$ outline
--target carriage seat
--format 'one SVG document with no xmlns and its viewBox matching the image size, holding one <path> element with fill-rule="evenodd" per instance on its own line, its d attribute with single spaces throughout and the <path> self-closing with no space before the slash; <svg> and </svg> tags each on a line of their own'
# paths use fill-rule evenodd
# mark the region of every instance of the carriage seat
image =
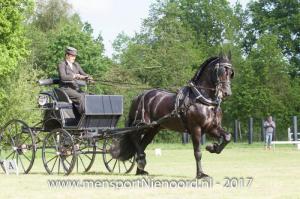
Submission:
<svg viewBox="0 0 300 199">
<path fill-rule="evenodd" d="M 61 116 L 64 124 L 66 126 L 75 126 L 77 125 L 80 118 L 80 114 L 79 116 L 76 109 L 74 106 L 74 105 L 69 97 L 63 89 L 59 88 L 53 88 L 54 94 L 57 100 L 57 106 L 61 112 Z"/>
</svg>

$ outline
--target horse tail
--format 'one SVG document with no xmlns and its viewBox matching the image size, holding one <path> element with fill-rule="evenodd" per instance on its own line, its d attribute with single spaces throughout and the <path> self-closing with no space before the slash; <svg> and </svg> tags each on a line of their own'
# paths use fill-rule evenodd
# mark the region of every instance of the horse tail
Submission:
<svg viewBox="0 0 300 199">
<path fill-rule="evenodd" d="M 119 138 L 118 142 L 115 147 L 115 155 L 113 151 L 112 155 L 113 157 L 122 161 L 124 161 L 128 160 L 135 155 L 136 151 L 136 149 L 132 140 L 131 137 L 130 133 L 126 133 Z M 130 113 L 129 112 L 128 119 L 125 125 L 126 127 L 130 127 L 133 125 L 134 119 Z M 134 105 L 136 100 L 135 98 L 132 102 L 130 109 L 131 111 L 134 107 Z"/>
</svg>

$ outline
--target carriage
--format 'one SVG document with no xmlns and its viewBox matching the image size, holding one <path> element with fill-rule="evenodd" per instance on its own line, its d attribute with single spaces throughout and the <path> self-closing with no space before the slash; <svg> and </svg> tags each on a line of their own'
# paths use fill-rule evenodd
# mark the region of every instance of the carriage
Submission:
<svg viewBox="0 0 300 199">
<path fill-rule="evenodd" d="M 144 170 L 146 165 L 146 158 L 145 149 L 159 131 L 163 129 L 168 129 L 179 132 L 190 132 L 193 143 L 194 155 L 196 162 L 196 178 L 203 178 L 208 176 L 202 170 L 201 161 L 202 155 L 200 146 L 201 136 L 206 133 L 218 141 L 206 146 L 207 151 L 217 154 L 221 153 L 231 139 L 231 134 L 221 127 L 222 113 L 220 106 L 223 99 L 231 95 L 231 80 L 234 76 L 234 71 L 231 62 L 231 54 L 227 55 L 220 54 L 219 57 L 212 57 L 203 62 L 191 80 L 176 93 L 160 89 L 153 89 L 144 92 L 132 100 L 125 128 L 116 128 L 117 123 L 123 112 L 123 101 L 122 96 L 85 95 L 85 113 L 79 116 L 69 98 L 64 91 L 59 88 L 54 88 L 50 91 L 40 93 L 39 100 L 39 107 L 44 110 L 44 119 L 36 125 L 29 127 L 25 122 L 18 120 L 11 120 L 2 128 L 0 136 L 0 160 L 15 159 L 17 164 L 23 169 L 24 173 L 28 173 L 32 167 L 37 151 L 41 148 L 41 155 L 45 169 L 50 174 L 55 172 L 59 173 L 70 174 L 74 168 L 87 172 L 94 163 L 96 154 L 102 154 L 104 164 L 108 171 L 112 172 L 127 173 L 133 169 L 136 158 L 137 166 L 136 175 L 145 175 L 149 173 Z M 41 80 L 39 85 L 50 85 L 59 83 L 58 79 Z"/>
<path fill-rule="evenodd" d="M 95 160 L 97 154 L 102 154 L 102 158 L 105 166 L 109 172 L 128 173 L 134 168 L 135 162 L 135 157 L 125 161 L 118 160 L 111 155 L 111 149 L 117 140 L 122 134 L 136 131 L 138 128 L 116 128 L 118 122 L 123 113 L 123 96 L 117 95 L 85 95 L 85 113 L 82 115 L 78 114 L 74 105 L 63 89 L 54 86 L 53 90 L 40 92 L 38 100 L 38 104 L 43 113 L 43 120 L 33 126 L 29 126 L 23 121 L 15 119 L 8 122 L 2 127 L 0 135 L 0 160 L 16 160 L 19 170 L 26 174 L 30 172 L 36 156 L 42 156 L 42 160 L 46 171 L 50 174 L 55 173 L 70 174 L 75 167 L 78 173 L 80 171 L 88 172 L 91 168 Z M 46 79 L 38 81 L 40 86 L 50 86 L 59 84 L 59 79 Z M 86 83 L 81 81 L 77 83 L 83 87 Z"/>
</svg>

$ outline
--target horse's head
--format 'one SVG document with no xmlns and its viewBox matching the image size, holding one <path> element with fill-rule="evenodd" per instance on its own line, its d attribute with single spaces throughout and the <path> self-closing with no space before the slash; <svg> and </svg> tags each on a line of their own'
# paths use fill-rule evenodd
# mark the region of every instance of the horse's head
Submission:
<svg viewBox="0 0 300 199">
<path fill-rule="evenodd" d="M 229 56 L 219 56 L 217 60 L 212 63 L 214 65 L 213 67 L 213 71 L 211 74 L 211 78 L 214 85 L 216 89 L 216 94 L 219 98 L 223 98 L 231 95 L 232 94 L 231 87 L 231 80 L 234 76 L 234 71 L 232 67 L 230 53 Z"/>
<path fill-rule="evenodd" d="M 229 52 L 229 55 L 221 55 L 218 57 L 213 57 L 206 60 L 200 67 L 191 81 L 200 89 L 205 91 L 209 96 L 218 98 L 222 99 L 223 98 L 231 95 L 232 94 L 231 89 L 231 80 L 234 76 L 234 73 L 231 62 L 231 56 Z"/>
</svg>

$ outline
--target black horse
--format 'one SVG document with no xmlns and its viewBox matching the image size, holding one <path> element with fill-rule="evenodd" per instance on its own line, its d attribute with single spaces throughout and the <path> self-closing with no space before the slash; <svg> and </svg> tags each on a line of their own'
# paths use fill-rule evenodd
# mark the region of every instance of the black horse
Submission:
<svg viewBox="0 0 300 199">
<path fill-rule="evenodd" d="M 120 160 L 127 160 L 136 154 L 137 160 L 137 175 L 149 174 L 144 169 L 146 165 L 146 161 L 145 150 L 147 146 L 153 139 L 156 134 L 162 129 L 169 129 L 175 131 L 182 132 L 186 131 L 190 134 L 192 139 L 197 170 L 197 179 L 208 176 L 202 171 L 201 160 L 202 155 L 200 147 L 201 136 L 205 133 L 219 140 L 219 142 L 206 146 L 206 150 L 210 152 L 219 154 L 230 141 L 231 135 L 224 130 L 221 126 L 222 113 L 220 107 L 222 99 L 231 95 L 231 88 L 230 84 L 234 74 L 231 62 L 231 56 L 220 55 L 219 57 L 213 57 L 208 59 L 204 62 L 191 80 L 188 85 L 182 88 L 176 93 L 172 93 L 164 90 L 158 89 L 149 90 L 138 96 L 133 100 L 131 106 L 127 123 L 127 127 L 134 126 L 147 126 L 137 133 L 127 134 L 121 137 L 116 147 L 118 152 L 113 155 Z"/>
</svg>

